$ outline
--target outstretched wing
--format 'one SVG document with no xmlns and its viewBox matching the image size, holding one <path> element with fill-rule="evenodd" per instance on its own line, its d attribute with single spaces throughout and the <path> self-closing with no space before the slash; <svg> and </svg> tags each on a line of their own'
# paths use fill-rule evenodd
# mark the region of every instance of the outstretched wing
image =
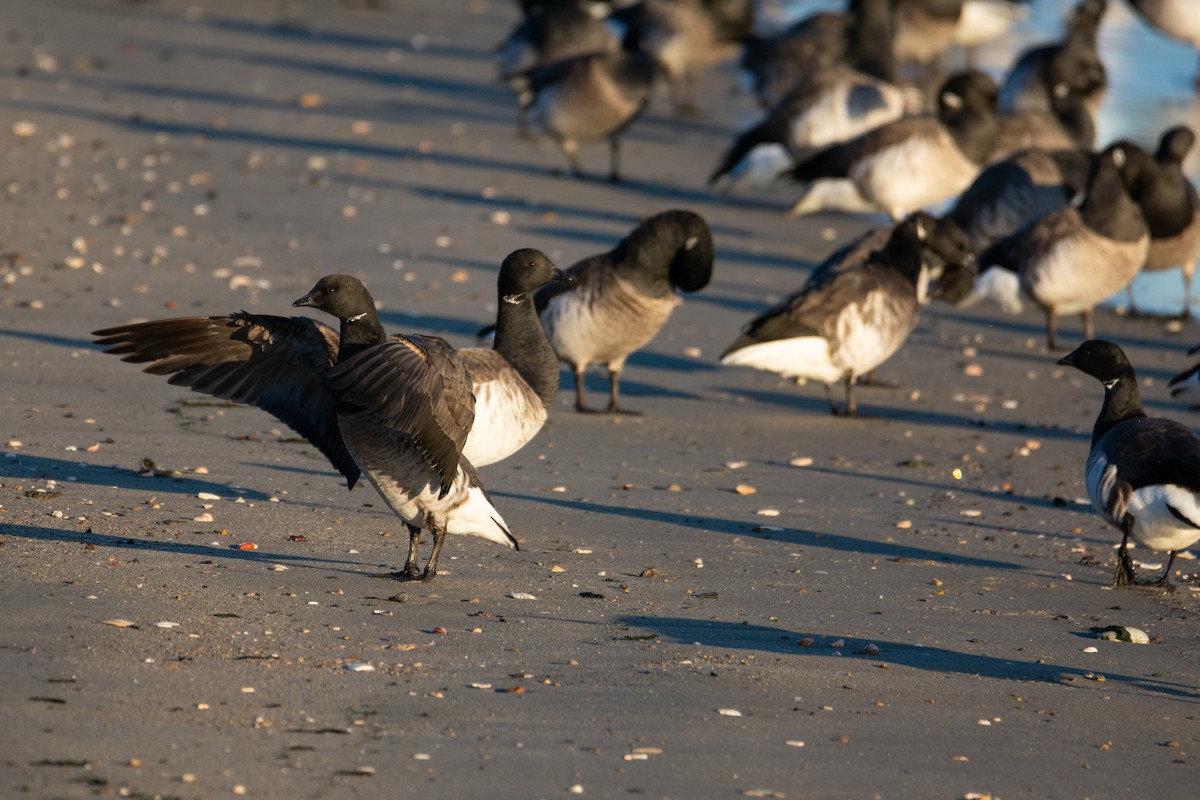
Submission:
<svg viewBox="0 0 1200 800">
<path fill-rule="evenodd" d="M 240 312 L 229 316 L 195 317 L 151 321 L 94 331 L 97 343 L 129 363 L 146 363 L 145 373 L 170 376 L 168 382 L 223 399 L 255 406 L 272 414 L 315 445 L 353 487 L 361 472 L 344 444 L 336 417 L 336 401 L 327 372 L 336 360 L 339 343 L 338 332 L 316 321 L 301 317 L 281 317 Z"/>
<path fill-rule="evenodd" d="M 458 469 L 462 449 L 474 422 L 475 404 L 470 375 L 456 350 L 439 337 L 410 334 L 393 336 L 391 341 L 366 348 L 335 366 L 331 373 L 332 386 L 342 401 L 371 410 L 384 426 L 410 435 L 429 466 L 438 476 L 444 491 L 453 481 Z"/>
</svg>

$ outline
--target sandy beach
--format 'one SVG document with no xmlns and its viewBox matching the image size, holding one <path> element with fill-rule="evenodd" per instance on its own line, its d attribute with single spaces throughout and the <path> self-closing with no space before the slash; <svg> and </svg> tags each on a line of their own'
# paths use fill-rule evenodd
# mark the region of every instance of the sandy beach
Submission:
<svg viewBox="0 0 1200 800">
<path fill-rule="evenodd" d="M 732 66 L 705 76 L 697 117 L 674 118 L 662 91 L 624 139 L 624 185 L 559 177 L 565 161 L 550 140 L 517 138 L 515 101 L 494 79 L 494 48 L 517 17 L 508 0 L 394 0 L 382 10 L 309 1 L 283 26 L 274 0 L 125 2 L 52 0 L 0 4 L 0 158 L 0 671 L 0 795 L 16 798 L 652 797 L 657 798 L 1182 798 L 1193 792 L 1200 749 L 1200 566 L 1178 559 L 1174 590 L 1111 588 L 1119 536 L 1087 504 L 1082 471 L 1103 387 L 1046 351 L 1042 313 L 927 305 L 909 342 L 859 394 L 860 419 L 831 418 L 822 388 L 716 363 L 745 321 L 799 286 L 823 255 L 876 221 L 848 216 L 786 217 L 787 194 L 714 195 L 703 182 L 752 101 L 732 91 Z M 575 414 L 569 372 L 544 431 L 518 455 L 479 471 L 522 549 L 451 538 L 435 582 L 405 583 L 378 576 L 403 564 L 406 530 L 366 483 L 351 491 L 316 450 L 264 412 L 202 397 L 98 351 L 89 332 L 137 320 L 246 311 L 281 315 L 325 273 L 351 272 L 371 287 L 388 330 L 433 333 L 464 347 L 496 316 L 495 271 L 510 250 L 535 246 L 563 267 L 613 246 L 644 217 L 674 207 L 702 213 L 712 227 L 717 257 L 712 285 L 685 299 L 659 336 L 627 364 L 622 399 L 643 417 Z M 1139 373 L 1146 411 L 1196 425 L 1198 418 L 1166 388 L 1200 338 L 1196 328 L 1098 310 L 1097 334 L 1122 344 Z M 1092 627 L 1140 627 L 1150 645 L 1098 640 Z M 591 144 L 581 154 L 589 172 L 607 171 L 607 148 Z M 588 399 L 601 404 L 608 385 L 599 371 L 587 381 Z M 1060 325 L 1064 345 L 1081 341 L 1078 318 Z M 1133 551 L 1138 561 L 1165 566 L 1166 554 Z"/>
</svg>

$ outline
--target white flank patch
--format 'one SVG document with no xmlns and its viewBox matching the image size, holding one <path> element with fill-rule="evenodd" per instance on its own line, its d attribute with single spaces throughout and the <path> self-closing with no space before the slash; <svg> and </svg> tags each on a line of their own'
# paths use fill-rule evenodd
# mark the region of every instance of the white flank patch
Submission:
<svg viewBox="0 0 1200 800">
<path fill-rule="evenodd" d="M 913 137 L 894 146 L 886 148 L 856 164 L 850 175 L 862 195 L 885 209 L 897 220 L 911 212 L 956 196 L 969 186 L 979 172 L 979 167 L 964 156 L 946 132 L 940 130 L 935 137 Z"/>
<path fill-rule="evenodd" d="M 805 185 L 800 195 L 787 212 L 792 216 L 799 216 L 826 211 L 839 211 L 847 213 L 879 213 L 884 210 L 878 205 L 864 198 L 852 180 L 828 178 L 819 180 Z"/>
<path fill-rule="evenodd" d="M 978 277 L 971 291 L 959 306 L 968 307 L 984 299 L 997 303 L 1005 313 L 1020 314 L 1024 306 L 1021 295 L 1020 279 L 1016 272 L 1000 267 L 993 266 L 985 269 Z"/>
<path fill-rule="evenodd" d="M 1200 526 L 1200 506 L 1197 495 L 1177 485 L 1146 486 L 1134 492 L 1129 503 L 1129 512 L 1134 516 L 1135 524 L 1130 536 L 1153 551 L 1165 552 L 1183 549 L 1200 540 L 1200 528 L 1187 525 L 1173 515 L 1167 505 L 1173 507 L 1188 519 Z"/>
<path fill-rule="evenodd" d="M 845 371 L 834 365 L 830 357 L 829 343 L 823 337 L 810 336 L 776 340 L 748 346 L 722 357 L 721 364 L 746 366 L 779 374 L 789 378 L 808 378 L 831 384 L 842 379 Z"/>
</svg>

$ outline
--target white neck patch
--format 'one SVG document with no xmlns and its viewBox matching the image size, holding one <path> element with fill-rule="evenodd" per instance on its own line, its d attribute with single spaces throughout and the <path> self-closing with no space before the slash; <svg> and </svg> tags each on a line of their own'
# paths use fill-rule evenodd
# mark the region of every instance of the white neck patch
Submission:
<svg viewBox="0 0 1200 800">
<path fill-rule="evenodd" d="M 1115 378 L 1108 381 L 1104 381 L 1103 384 L 1107 390 L 1111 390 L 1113 388 L 1119 383 L 1119 379 Z"/>
<path fill-rule="evenodd" d="M 356 322 L 367 316 L 369 312 L 363 312 L 359 314 L 352 317 L 347 318 L 347 322 Z"/>
<path fill-rule="evenodd" d="M 512 295 L 503 295 L 502 298 L 505 303 L 514 305 L 518 305 L 522 303 L 524 296 L 523 294 L 514 294 Z"/>
<path fill-rule="evenodd" d="M 683 248 L 685 250 L 690 250 L 694 248 L 698 242 L 698 237 L 694 236 L 688 238 L 685 242 Z"/>
</svg>

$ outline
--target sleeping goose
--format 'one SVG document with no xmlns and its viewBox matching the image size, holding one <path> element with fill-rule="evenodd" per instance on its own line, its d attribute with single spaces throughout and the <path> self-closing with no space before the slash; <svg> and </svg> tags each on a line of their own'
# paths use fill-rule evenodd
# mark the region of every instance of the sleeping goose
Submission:
<svg viewBox="0 0 1200 800">
<path fill-rule="evenodd" d="M 1130 142 L 1110 146 L 1093 160 L 1082 202 L 1051 212 L 1029 223 L 993 246 L 978 258 L 982 271 L 998 265 L 1017 272 L 1021 290 L 1042 307 L 1046 315 L 1047 345 L 1056 348 L 1056 320 L 1060 314 L 1081 313 L 1086 338 L 1093 338 L 1092 307 L 1127 286 L 1144 263 L 1150 240 L 1140 209 L 1127 192 L 1125 183 L 1131 176 L 1125 163 L 1144 164 L 1152 159 Z"/>
<path fill-rule="evenodd" d="M 981 71 L 968 71 L 949 78 L 938 93 L 938 115 L 901 118 L 845 142 L 821 150 L 784 174 L 804 185 L 801 197 L 792 207 L 791 214 L 811 213 L 825 209 L 823 182 L 833 179 L 833 183 L 849 181 L 864 200 L 882 209 L 897 221 L 909 213 L 955 196 L 969 185 L 981 168 L 998 130 L 995 82 Z"/>
<path fill-rule="evenodd" d="M 635 50 L 623 49 L 616 51 L 581 55 L 538 66 L 511 77 L 510 84 L 516 87 L 520 106 L 557 141 L 568 162 L 571 173 L 577 177 L 586 177 L 577 154 L 580 141 L 608 140 L 610 152 L 609 181 L 620 182 L 619 136 L 643 111 L 651 97 L 655 68 L 649 57 Z"/>
<path fill-rule="evenodd" d="M 856 265 L 818 269 L 820 277 L 753 320 L 719 358 L 722 364 L 748 366 L 781 374 L 788 378 L 822 381 L 832 414 L 854 416 L 857 412 L 853 389 L 856 378 L 875 369 L 899 349 L 916 324 L 923 248 L 939 221 L 920 211 L 895 226 L 882 249 L 870 253 L 865 262 Z M 845 383 L 846 407 L 840 409 L 832 398 L 831 385 L 840 381 Z"/>
<path fill-rule="evenodd" d="M 1139 170 L 1131 181 L 1130 194 L 1141 208 L 1150 236 L 1150 244 L 1143 271 L 1158 271 L 1181 266 L 1184 282 L 1183 318 L 1190 318 L 1191 286 L 1197 258 L 1200 254 L 1200 196 L 1183 171 L 1182 165 L 1196 140 L 1192 130 L 1185 126 L 1178 126 L 1168 130 L 1161 136 L 1152 167 Z M 1131 285 L 1129 292 L 1132 311 L 1136 312 Z"/>
<path fill-rule="evenodd" d="M 1097 511 L 1123 533 L 1114 585 L 1123 586 L 1137 583 L 1128 548 L 1129 539 L 1156 552 L 1170 553 L 1166 569 L 1156 585 L 1168 585 L 1175 554 L 1200 540 L 1200 439 L 1187 426 L 1169 419 L 1147 417 L 1141 405 L 1136 374 L 1120 347 L 1108 341 L 1088 340 L 1056 363 L 1072 366 L 1100 381 L 1106 387 L 1103 404 L 1094 426 L 1085 470 L 1088 495 Z"/>
<path fill-rule="evenodd" d="M 575 376 L 575 409 L 581 412 L 593 411 L 584 403 L 583 388 L 585 371 L 590 364 L 605 364 L 611 386 L 607 412 L 631 414 L 637 413 L 621 407 L 619 400 L 619 377 L 628 356 L 648 343 L 660 330 L 679 301 L 675 290 L 691 293 L 706 287 L 712 275 L 714 249 L 711 234 L 702 216 L 683 210 L 670 210 L 651 217 L 637 227 L 611 251 L 586 258 L 564 271 L 574 282 L 545 286 L 534 295 L 541 323 L 559 359 L 570 366 Z"/>
<path fill-rule="evenodd" d="M 353 488 L 361 473 L 359 456 L 348 445 L 338 414 L 339 397 L 330 375 L 340 354 L 388 343 L 365 287 L 352 276 L 331 276 L 298 303 L 304 305 L 323 301 L 337 312 L 333 297 L 343 296 L 351 308 L 361 308 L 342 321 L 340 333 L 313 319 L 250 314 L 158 320 L 97 331 L 98 343 L 130 363 L 148 363 L 147 373 L 170 376 L 169 383 L 266 410 L 315 444 Z M 481 426 L 477 432 L 466 418 L 466 444 L 458 443 L 463 454 L 474 454 L 485 464 L 507 456 L 528 441 L 546 418 L 539 409 L 550 403 L 557 385 L 557 370 L 547 376 L 544 356 L 521 314 L 519 302 L 500 310 L 496 351 L 463 350 L 458 355 L 481 374 L 467 386 L 468 395 L 481 397 L 482 406 L 457 398 L 462 407 L 473 405 Z M 467 507 L 450 515 L 449 533 L 473 533 L 515 547 L 510 535 L 500 534 L 504 523 L 479 525 L 480 530 L 462 530 L 479 522 L 479 510 L 489 508 L 469 457 L 461 460 L 453 494 L 461 499 L 465 487 Z M 531 289 L 555 278 L 556 268 L 538 251 L 522 250 L 509 255 L 502 267 L 498 290 L 505 296 L 527 298 Z M 419 340 L 438 360 L 425 362 L 440 364 L 455 359 L 436 337 L 403 337 L 409 342 Z M 523 342 L 529 354 L 515 355 L 507 368 L 499 362 L 520 349 Z M 416 575 L 415 553 L 411 553 L 404 574 Z M 442 392 L 435 409 L 449 396 Z"/>
</svg>

